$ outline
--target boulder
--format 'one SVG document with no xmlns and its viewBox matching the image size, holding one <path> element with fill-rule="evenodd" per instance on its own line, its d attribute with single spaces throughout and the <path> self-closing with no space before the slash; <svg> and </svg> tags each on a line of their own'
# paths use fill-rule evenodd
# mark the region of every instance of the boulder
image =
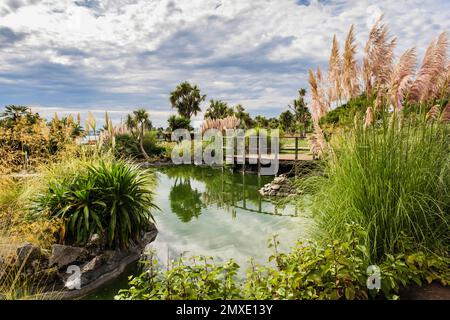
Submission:
<svg viewBox="0 0 450 320">
<path fill-rule="evenodd" d="M 142 241 L 141 241 L 144 246 L 148 244 L 149 243 L 153 242 L 156 238 L 157 234 L 158 233 L 156 229 L 145 233 L 142 238 Z"/>
<path fill-rule="evenodd" d="M 27 267 L 31 265 L 33 261 L 38 260 L 39 260 L 41 256 L 41 252 L 40 248 L 29 243 L 27 243 L 17 248 L 16 252 L 17 254 L 17 262 L 19 266 L 23 266 Z"/>
<path fill-rule="evenodd" d="M 285 197 L 297 193 L 291 182 L 286 175 L 281 175 L 278 177 L 274 178 L 274 179 L 271 183 L 267 184 L 262 188 L 258 192 L 263 196 L 276 196 Z"/>
<path fill-rule="evenodd" d="M 104 257 L 100 256 L 96 256 L 82 267 L 81 270 L 82 273 L 92 271 L 100 267 L 104 262 Z"/>
<path fill-rule="evenodd" d="M 53 266 L 55 265 L 60 269 L 76 262 L 80 262 L 88 258 L 88 253 L 86 249 L 78 247 L 67 246 L 63 245 L 56 244 L 52 246 L 52 252 L 49 261 L 49 266 Z"/>
</svg>

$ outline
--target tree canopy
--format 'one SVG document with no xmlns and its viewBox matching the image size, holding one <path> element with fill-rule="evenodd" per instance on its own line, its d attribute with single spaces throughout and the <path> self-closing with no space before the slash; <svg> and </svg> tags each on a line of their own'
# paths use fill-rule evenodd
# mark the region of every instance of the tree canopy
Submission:
<svg viewBox="0 0 450 320">
<path fill-rule="evenodd" d="M 204 117 L 204 118 L 215 119 L 222 119 L 233 115 L 234 113 L 232 108 L 230 108 L 226 102 L 220 100 L 216 100 L 212 99 L 211 101 L 210 99 L 210 105 L 206 111 Z"/>
<path fill-rule="evenodd" d="M 173 108 L 177 109 L 179 115 L 185 118 L 190 119 L 194 115 L 201 111 L 200 105 L 202 101 L 206 100 L 206 95 L 202 95 L 199 88 L 195 85 L 193 86 L 186 81 L 178 85 L 175 90 L 170 93 L 170 102 Z"/>
</svg>

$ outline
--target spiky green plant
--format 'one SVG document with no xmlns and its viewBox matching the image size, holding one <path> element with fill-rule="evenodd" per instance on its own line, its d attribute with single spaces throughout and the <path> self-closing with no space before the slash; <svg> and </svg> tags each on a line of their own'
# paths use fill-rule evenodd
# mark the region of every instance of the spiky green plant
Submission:
<svg viewBox="0 0 450 320">
<path fill-rule="evenodd" d="M 85 165 L 80 171 L 61 178 L 56 177 L 49 181 L 47 188 L 36 196 L 33 203 L 32 210 L 37 214 L 48 213 L 50 217 L 63 218 L 65 222 L 65 232 L 64 239 L 68 242 L 78 244 L 85 244 L 91 235 L 96 233 L 104 237 L 109 247 L 127 247 L 131 239 L 136 239 L 149 225 L 153 221 L 152 210 L 156 208 L 153 202 L 153 194 L 151 187 L 153 183 L 153 177 L 151 173 L 141 169 L 135 165 L 122 160 L 107 162 L 101 160 L 94 163 Z"/>
</svg>

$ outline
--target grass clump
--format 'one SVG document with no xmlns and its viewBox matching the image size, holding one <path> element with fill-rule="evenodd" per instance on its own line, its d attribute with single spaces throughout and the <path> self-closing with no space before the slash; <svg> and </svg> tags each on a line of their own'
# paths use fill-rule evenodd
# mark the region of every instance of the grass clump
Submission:
<svg viewBox="0 0 450 320">
<path fill-rule="evenodd" d="M 389 115 L 384 113 L 373 125 L 366 126 L 360 121 L 356 121 L 355 127 L 349 133 L 333 139 L 334 155 L 327 163 L 325 169 L 326 177 L 315 180 L 320 182 L 315 198 L 314 210 L 318 224 L 320 237 L 329 234 L 338 240 L 346 237 L 345 224 L 350 223 L 357 223 L 366 230 L 365 244 L 369 249 L 372 261 L 377 262 L 385 258 L 386 253 L 395 253 L 401 235 L 405 234 L 413 239 L 416 245 L 438 253 L 448 253 L 449 238 L 450 196 L 449 128 L 447 124 L 437 121 L 427 121 L 419 115 L 405 119 L 394 113 Z"/>
</svg>

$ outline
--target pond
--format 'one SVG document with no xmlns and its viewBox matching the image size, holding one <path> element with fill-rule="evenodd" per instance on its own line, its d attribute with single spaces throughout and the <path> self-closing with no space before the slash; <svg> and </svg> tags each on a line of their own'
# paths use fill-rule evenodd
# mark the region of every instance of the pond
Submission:
<svg viewBox="0 0 450 320">
<path fill-rule="evenodd" d="M 155 193 L 155 202 L 160 209 L 154 215 L 159 233 L 156 239 L 151 245 L 159 261 L 164 265 L 167 259 L 176 259 L 182 254 L 187 256 L 198 255 L 212 256 L 217 261 L 226 261 L 232 258 L 241 266 L 241 272 L 245 272 L 250 258 L 265 263 L 272 252 L 267 246 L 269 238 L 276 233 L 279 237 L 281 250 L 287 250 L 299 239 L 305 239 L 311 222 L 304 212 L 299 212 L 292 204 L 277 205 L 260 195 L 258 191 L 263 185 L 271 181 L 273 177 L 267 177 L 250 174 L 234 173 L 226 169 L 194 166 L 170 166 L 157 169 L 158 184 Z M 123 275 L 91 295 L 89 299 L 112 299 L 119 289 L 127 288 L 127 276 L 141 273 L 139 263 L 130 266 Z"/>
</svg>

